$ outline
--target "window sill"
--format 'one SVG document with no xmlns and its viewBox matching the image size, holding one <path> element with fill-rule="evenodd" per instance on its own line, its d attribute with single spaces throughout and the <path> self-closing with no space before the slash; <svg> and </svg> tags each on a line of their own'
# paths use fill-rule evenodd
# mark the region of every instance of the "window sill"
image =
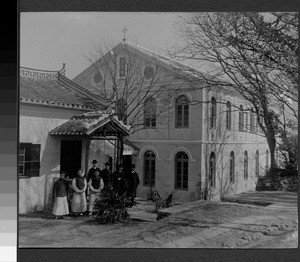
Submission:
<svg viewBox="0 0 300 262">
<path fill-rule="evenodd" d="M 175 190 L 177 190 L 188 191 L 188 188 L 175 188 Z"/>
<path fill-rule="evenodd" d="M 23 179 L 32 178 L 29 176 L 21 175 L 23 176 L 19 175 L 19 179 Z"/>
<path fill-rule="evenodd" d="M 189 126 L 185 127 L 181 127 L 175 126 L 176 129 L 189 129 Z"/>
</svg>

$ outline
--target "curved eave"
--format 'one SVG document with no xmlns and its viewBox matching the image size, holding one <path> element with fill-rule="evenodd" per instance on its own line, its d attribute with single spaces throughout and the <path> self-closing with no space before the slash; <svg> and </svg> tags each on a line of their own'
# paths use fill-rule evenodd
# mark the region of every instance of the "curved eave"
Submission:
<svg viewBox="0 0 300 262">
<path fill-rule="evenodd" d="M 74 104 L 66 104 L 59 102 L 51 102 L 39 100 L 28 99 L 24 98 L 20 98 L 20 102 L 23 103 L 28 104 L 32 104 L 45 106 L 56 107 L 66 108 L 73 109 L 78 109 L 90 111 L 90 110 L 94 110 L 97 108 L 93 108 L 80 105 Z"/>
</svg>

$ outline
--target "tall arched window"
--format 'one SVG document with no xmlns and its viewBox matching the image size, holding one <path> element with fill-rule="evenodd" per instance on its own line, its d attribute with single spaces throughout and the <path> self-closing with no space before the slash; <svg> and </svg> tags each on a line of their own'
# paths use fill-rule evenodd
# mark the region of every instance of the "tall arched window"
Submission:
<svg viewBox="0 0 300 262">
<path fill-rule="evenodd" d="M 210 155 L 209 164 L 209 186 L 211 187 L 215 187 L 215 182 L 216 166 L 216 157 L 214 152 L 213 151 Z"/>
<path fill-rule="evenodd" d="M 264 120 L 262 116 L 262 115 L 261 111 L 259 116 L 258 117 L 258 121 L 259 119 L 261 126 L 263 124 Z M 259 124 L 258 128 L 258 132 L 261 133 L 263 132 L 261 127 Z"/>
<path fill-rule="evenodd" d="M 254 113 L 253 108 L 251 108 L 250 113 L 250 132 L 254 132 Z"/>
<path fill-rule="evenodd" d="M 231 103 L 228 101 L 226 104 L 226 128 L 227 130 L 231 130 Z"/>
<path fill-rule="evenodd" d="M 143 181 L 144 186 L 149 186 L 154 187 L 155 185 L 155 154 L 151 151 L 149 150 L 144 153 L 144 177 Z"/>
<path fill-rule="evenodd" d="M 126 58 L 124 57 L 120 57 L 119 60 L 119 76 L 120 78 L 124 78 L 126 75 Z"/>
<path fill-rule="evenodd" d="M 247 109 L 245 110 L 244 111 L 244 122 L 243 131 L 246 132 L 248 131 L 248 113 Z"/>
<path fill-rule="evenodd" d="M 244 116 L 243 107 L 244 106 L 240 105 L 239 110 L 239 131 L 243 132 L 241 131 L 243 131 L 244 120 Z"/>
<path fill-rule="evenodd" d="M 244 156 L 244 179 L 247 180 L 248 178 L 248 153 L 249 152 L 245 151 Z"/>
<path fill-rule="evenodd" d="M 258 121 L 258 117 L 256 114 L 255 119 L 255 132 L 258 133 L 259 131 L 259 125 Z"/>
<path fill-rule="evenodd" d="M 230 180 L 231 183 L 234 183 L 235 179 L 235 158 L 234 153 L 235 152 L 231 151 L 230 156 L 230 166 L 229 170 Z"/>
<path fill-rule="evenodd" d="M 189 162 L 188 155 L 184 152 L 180 151 L 182 152 L 178 152 L 175 157 L 175 188 L 178 189 L 188 189 L 188 174 Z"/>
<path fill-rule="evenodd" d="M 253 129 L 256 134 L 257 132 L 257 121 L 255 113 L 254 114 L 254 120 Z"/>
<path fill-rule="evenodd" d="M 217 105 L 215 97 L 212 97 L 211 100 L 211 110 L 210 114 L 211 118 L 210 125 L 211 128 L 216 128 L 216 119 Z"/>
<path fill-rule="evenodd" d="M 175 106 L 176 119 L 175 123 L 175 127 L 188 127 L 189 125 L 189 102 L 188 98 L 184 95 L 182 95 L 176 99 Z"/>
<path fill-rule="evenodd" d="M 265 171 L 266 173 L 269 169 L 269 151 L 267 148 L 266 153 L 265 167 Z"/>
<path fill-rule="evenodd" d="M 259 174 L 259 152 L 257 149 L 255 157 L 255 173 L 258 178 Z"/>
<path fill-rule="evenodd" d="M 144 103 L 144 126 L 147 127 L 152 127 L 152 128 L 156 127 L 156 102 L 154 98 L 152 97 L 150 97 L 146 99 Z"/>
</svg>

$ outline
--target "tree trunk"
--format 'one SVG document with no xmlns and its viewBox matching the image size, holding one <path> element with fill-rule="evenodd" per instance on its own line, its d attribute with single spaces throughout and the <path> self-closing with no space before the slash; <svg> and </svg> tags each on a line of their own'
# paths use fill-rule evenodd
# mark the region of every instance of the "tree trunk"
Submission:
<svg viewBox="0 0 300 262">
<path fill-rule="evenodd" d="M 270 170 L 274 169 L 278 167 L 276 161 L 275 155 L 276 141 L 275 137 L 268 133 L 269 134 L 266 134 L 268 146 L 269 146 L 270 154 L 270 165 L 269 170 Z"/>
<path fill-rule="evenodd" d="M 118 139 L 117 155 L 117 165 L 122 164 L 123 162 L 123 154 L 124 142 L 124 138 L 123 136 L 119 136 Z"/>
</svg>

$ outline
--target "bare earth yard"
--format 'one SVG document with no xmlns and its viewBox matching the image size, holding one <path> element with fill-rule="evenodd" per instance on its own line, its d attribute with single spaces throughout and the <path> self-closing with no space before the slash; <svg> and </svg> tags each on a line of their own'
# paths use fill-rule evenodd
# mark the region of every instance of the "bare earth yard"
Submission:
<svg viewBox="0 0 300 262">
<path fill-rule="evenodd" d="M 20 216 L 19 221 L 19 247 L 26 247 L 121 247 L 136 248 L 143 247 L 154 248 L 158 247 L 167 248 L 193 247 L 198 248 L 242 248 L 253 247 L 276 248 L 297 247 L 298 239 L 296 232 L 298 228 L 297 197 L 296 192 L 288 203 L 280 202 L 266 207 L 228 202 L 208 203 L 193 209 L 174 214 L 164 219 L 153 222 L 142 222 L 118 223 L 110 225 L 99 225 L 91 218 L 84 217 L 76 218 L 69 218 L 62 220 L 54 220 L 38 214 L 34 215 Z"/>
</svg>

